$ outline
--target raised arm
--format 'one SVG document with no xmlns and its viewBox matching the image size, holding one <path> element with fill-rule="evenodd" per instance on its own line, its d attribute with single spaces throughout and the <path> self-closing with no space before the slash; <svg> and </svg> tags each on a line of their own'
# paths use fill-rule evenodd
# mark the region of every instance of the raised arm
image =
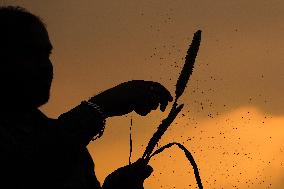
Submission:
<svg viewBox="0 0 284 189">
<path fill-rule="evenodd" d="M 91 98 L 87 101 L 83 101 L 81 104 L 69 111 L 59 116 L 58 120 L 63 132 L 66 132 L 66 140 L 69 140 L 70 144 L 82 146 L 86 146 L 94 137 L 101 136 L 105 125 L 105 119 L 111 117 L 124 115 L 134 111 L 143 117 L 153 110 L 157 109 L 160 104 L 161 111 L 164 111 L 169 101 L 173 99 L 169 91 L 163 86 L 157 82 L 140 80 L 133 80 L 131 81 L 125 82 L 103 92 Z"/>
</svg>

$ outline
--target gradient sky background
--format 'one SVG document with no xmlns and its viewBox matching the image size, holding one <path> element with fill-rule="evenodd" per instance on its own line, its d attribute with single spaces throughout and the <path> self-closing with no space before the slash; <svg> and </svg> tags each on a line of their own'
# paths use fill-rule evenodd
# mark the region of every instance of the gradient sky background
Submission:
<svg viewBox="0 0 284 189">
<path fill-rule="evenodd" d="M 180 103 L 185 103 L 185 109 L 163 138 L 160 145 L 173 141 L 183 142 L 193 154 L 197 162 L 205 188 L 246 188 L 261 189 L 268 188 L 279 189 L 284 188 L 284 102 L 283 98 L 284 90 L 284 36 L 284 1 L 278 0 L 219 0 L 215 1 L 207 0 L 118 0 L 114 1 L 82 0 L 39 1 L 35 0 L 2 0 L 0 5 L 20 5 L 41 17 L 46 24 L 54 49 L 52 57 L 55 73 L 50 102 L 41 109 L 51 117 L 55 117 L 75 106 L 87 98 L 124 81 L 135 79 L 153 80 L 162 83 L 173 93 L 176 80 L 183 64 L 183 59 L 194 32 L 199 29 L 203 30 L 202 42 L 193 75 Z M 134 154 L 133 161 L 141 156 L 146 144 L 159 123 L 166 114 L 156 111 L 143 118 L 133 113 L 128 115 L 107 120 L 107 128 L 103 137 L 88 146 L 94 158 L 98 177 L 101 181 L 113 170 L 128 163 L 129 149 L 129 128 L 131 115 L 133 119 Z M 193 171 L 182 153 L 177 148 L 171 148 L 150 162 L 155 171 L 145 184 L 145 189 L 168 188 L 196 188 Z"/>
</svg>

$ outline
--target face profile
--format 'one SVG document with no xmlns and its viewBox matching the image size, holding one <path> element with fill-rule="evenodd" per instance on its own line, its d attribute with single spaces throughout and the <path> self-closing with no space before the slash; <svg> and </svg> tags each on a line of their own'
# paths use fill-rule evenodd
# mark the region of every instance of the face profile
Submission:
<svg viewBox="0 0 284 189">
<path fill-rule="evenodd" d="M 53 67 L 49 57 L 51 53 L 52 47 L 46 28 L 39 18 L 23 10 L 21 11 L 17 11 L 18 8 L 10 8 L 10 10 L 4 9 L 0 9 L 0 14 L 6 15 L 1 17 L 0 22 L 3 28 L 0 33 L 3 43 L 0 44 L 1 48 L 0 54 L 2 58 L 1 63 L 1 84 L 4 88 L 2 95 L 3 99 L 27 106 L 38 107 L 46 103 L 49 99 L 50 89 L 53 76 Z"/>
<path fill-rule="evenodd" d="M 31 30 L 33 37 L 30 39 L 30 43 L 27 44 L 27 52 L 23 52 L 26 54 L 26 58 L 24 58 L 18 62 L 24 71 L 22 74 L 25 74 L 26 79 L 24 84 L 26 89 L 26 99 L 30 101 L 30 103 L 38 107 L 38 106 L 42 105 L 48 101 L 50 92 L 51 84 L 53 77 L 53 67 L 49 57 L 51 53 L 52 46 L 49 40 L 47 31 L 43 25 L 34 25 Z"/>
</svg>

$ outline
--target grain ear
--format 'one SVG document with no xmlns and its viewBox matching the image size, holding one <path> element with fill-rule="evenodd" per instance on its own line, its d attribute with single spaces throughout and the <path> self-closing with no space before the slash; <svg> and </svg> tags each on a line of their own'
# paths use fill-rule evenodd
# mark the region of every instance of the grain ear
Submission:
<svg viewBox="0 0 284 189">
<path fill-rule="evenodd" d="M 199 31 L 195 32 L 192 42 L 187 52 L 187 54 L 185 58 L 185 63 L 177 81 L 176 85 L 176 89 L 175 93 L 176 97 L 176 100 L 181 96 L 185 89 L 189 79 L 193 71 L 193 69 L 195 61 L 199 48 L 201 40 L 201 30 L 197 30 Z"/>
</svg>

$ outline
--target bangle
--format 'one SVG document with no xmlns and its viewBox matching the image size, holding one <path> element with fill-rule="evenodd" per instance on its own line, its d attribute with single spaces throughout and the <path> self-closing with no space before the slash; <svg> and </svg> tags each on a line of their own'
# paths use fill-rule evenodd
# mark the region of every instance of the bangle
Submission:
<svg viewBox="0 0 284 189">
<path fill-rule="evenodd" d="M 96 139 L 101 137 L 103 133 L 105 128 L 105 124 L 107 116 L 105 116 L 104 112 L 100 106 L 96 104 L 89 101 L 82 101 L 81 104 L 85 105 L 96 111 L 96 113 L 98 113 L 100 115 L 102 123 L 99 133 L 95 136 L 96 137 L 91 139 L 92 141 L 96 140 Z"/>
<path fill-rule="evenodd" d="M 100 106 L 96 104 L 89 101 L 82 101 L 82 104 L 89 105 L 87 106 L 91 107 L 97 111 L 101 116 L 104 121 L 106 118 L 107 118 L 104 113 L 104 112 Z"/>
</svg>

